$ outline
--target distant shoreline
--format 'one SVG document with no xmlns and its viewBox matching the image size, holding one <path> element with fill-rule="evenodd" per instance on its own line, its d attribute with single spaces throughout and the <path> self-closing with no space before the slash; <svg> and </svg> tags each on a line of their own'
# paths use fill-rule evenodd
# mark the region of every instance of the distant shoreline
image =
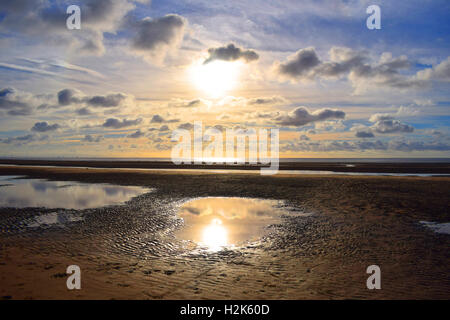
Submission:
<svg viewBox="0 0 450 320">
<path fill-rule="evenodd" d="M 336 172 L 361 173 L 384 173 L 439 174 L 450 174 L 450 162 L 363 162 L 347 161 L 346 160 L 334 162 L 296 162 L 280 161 L 279 170 L 332 171 Z M 211 165 L 204 164 L 200 165 L 190 164 L 175 165 L 170 161 L 134 160 L 60 160 L 11 159 L 0 159 L 0 165 L 39 166 L 72 167 L 105 168 L 130 169 L 171 169 L 234 170 L 258 170 L 264 166 L 260 165 L 215 164 Z"/>
</svg>

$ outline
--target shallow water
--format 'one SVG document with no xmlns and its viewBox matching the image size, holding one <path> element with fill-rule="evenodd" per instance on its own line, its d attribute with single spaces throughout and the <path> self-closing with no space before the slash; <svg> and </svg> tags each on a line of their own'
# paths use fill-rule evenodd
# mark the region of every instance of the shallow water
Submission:
<svg viewBox="0 0 450 320">
<path fill-rule="evenodd" d="M 432 230 L 437 233 L 446 234 L 450 234 L 450 223 L 439 223 L 433 222 L 421 221 L 419 222 Z"/>
<path fill-rule="evenodd" d="M 337 175 L 360 176 L 382 176 L 405 177 L 431 177 L 450 176 L 450 173 L 397 173 L 375 172 L 348 172 L 320 170 L 279 170 L 276 174 L 297 175 Z M 170 172 L 177 172 L 181 173 L 185 172 L 196 173 L 206 173 L 229 174 L 260 174 L 260 170 L 221 169 L 192 169 L 170 168 L 109 168 L 78 166 L 65 166 L 62 168 L 90 169 L 110 171 L 108 170 L 126 171 L 130 170 L 134 171 L 153 172 L 151 171 Z M 27 167 L 50 168 L 61 168 L 61 166 L 41 165 L 27 165 Z M 0 167 L 13 167 L 17 165 L 0 164 Z M 357 165 L 350 164 L 346 164 L 345 167 L 354 167 Z"/>
<path fill-rule="evenodd" d="M 93 184 L 62 181 L 50 181 L 39 179 L 25 179 L 15 176 L 0 176 L 0 207 L 12 207 L 16 208 L 37 207 L 75 209 L 81 209 L 94 208 L 124 203 L 134 197 L 151 191 L 151 189 L 132 186 L 123 186 L 107 184 Z"/>
<path fill-rule="evenodd" d="M 267 226 L 274 224 L 280 223 L 282 216 L 287 214 L 294 215 L 286 207 L 282 201 L 241 198 L 221 198 L 212 197 L 196 199 L 186 203 L 179 209 L 178 216 L 184 220 L 184 227 L 177 232 L 177 237 L 184 240 L 189 240 L 202 247 L 215 251 L 225 247 L 230 247 L 257 240 L 267 233 Z"/>
</svg>

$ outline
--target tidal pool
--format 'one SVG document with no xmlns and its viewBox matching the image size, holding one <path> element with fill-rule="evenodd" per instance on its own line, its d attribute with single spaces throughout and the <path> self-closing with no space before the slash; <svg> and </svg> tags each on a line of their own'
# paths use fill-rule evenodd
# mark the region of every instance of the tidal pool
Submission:
<svg viewBox="0 0 450 320">
<path fill-rule="evenodd" d="M 434 222 L 420 221 L 421 224 L 429 228 L 435 232 L 437 233 L 446 234 L 450 234 L 450 223 L 438 223 Z"/>
<path fill-rule="evenodd" d="M 211 197 L 192 200 L 184 204 L 179 211 L 179 217 L 184 220 L 184 227 L 179 230 L 176 234 L 178 238 L 191 241 L 202 247 L 205 247 L 213 251 L 217 251 L 225 247 L 230 247 L 257 240 L 267 233 L 267 226 L 281 222 L 281 218 L 283 214 L 294 215 L 285 207 L 283 201 L 242 198 L 213 198 Z"/>
<path fill-rule="evenodd" d="M 136 196 L 152 191 L 152 189 L 132 186 L 123 186 L 107 184 L 93 184 L 62 181 L 50 181 L 39 179 L 25 179 L 15 176 L 0 176 L 0 207 L 13 207 L 17 208 L 34 207 L 59 208 L 70 209 L 80 209 L 95 208 L 110 205 L 115 205 L 123 203 Z"/>
</svg>

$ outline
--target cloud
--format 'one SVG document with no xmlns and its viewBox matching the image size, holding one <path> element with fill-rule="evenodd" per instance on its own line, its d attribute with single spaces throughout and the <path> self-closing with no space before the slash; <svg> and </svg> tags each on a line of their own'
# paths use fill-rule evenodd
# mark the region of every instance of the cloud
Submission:
<svg viewBox="0 0 450 320">
<path fill-rule="evenodd" d="M 31 130 L 37 132 L 45 132 L 54 131 L 60 128 L 60 125 L 56 124 L 50 125 L 46 122 L 45 121 L 43 122 L 39 122 L 35 123 Z"/>
<path fill-rule="evenodd" d="M 371 128 L 378 133 L 384 134 L 397 133 L 410 133 L 414 131 L 413 127 L 407 124 L 405 124 L 397 120 L 391 120 L 381 120 L 376 122 Z"/>
<path fill-rule="evenodd" d="M 131 134 L 127 135 L 127 137 L 137 139 L 135 138 L 139 138 L 145 135 L 144 134 L 139 128 L 137 131 Z"/>
<path fill-rule="evenodd" d="M 285 152 L 325 152 L 340 151 L 353 152 L 376 151 L 399 151 L 403 152 L 422 151 L 450 151 L 450 144 L 445 142 L 437 141 L 400 140 L 384 141 L 377 140 L 373 141 L 364 140 L 350 141 L 329 140 L 307 141 L 286 141 L 280 145 L 280 151 Z"/>
<path fill-rule="evenodd" d="M 174 99 L 174 101 L 169 103 L 168 105 L 169 107 L 184 108 L 188 108 L 207 107 L 211 105 L 211 101 L 199 98 L 199 99 L 188 100 L 178 99 Z"/>
<path fill-rule="evenodd" d="M 67 5 L 45 1 L 19 0 L 21 1 L 4 1 L 0 2 L 0 12 L 6 13 L 0 23 L 0 30 L 4 33 L 15 34 L 19 33 L 28 37 L 30 41 L 43 41 L 54 44 L 67 46 L 78 53 L 91 54 L 99 55 L 105 51 L 103 43 L 103 34 L 106 32 L 115 33 L 122 24 L 123 19 L 127 14 L 131 10 L 135 7 L 132 1 L 122 0 L 80 0 L 77 4 L 81 6 L 82 32 L 71 32 L 67 29 L 66 24 L 67 15 L 66 11 Z"/>
<path fill-rule="evenodd" d="M 414 131 L 414 129 L 412 126 L 403 123 L 398 120 L 395 120 L 393 115 L 389 114 L 373 114 L 369 119 L 369 121 L 374 123 L 370 128 L 371 130 L 381 134 L 400 133 L 410 133 Z"/>
<path fill-rule="evenodd" d="M 154 114 L 150 122 L 151 123 L 170 123 L 177 122 L 180 120 L 176 119 L 172 119 L 168 120 L 165 119 L 161 116 L 157 114 L 155 116 Z"/>
<path fill-rule="evenodd" d="M 388 120 L 392 120 L 395 118 L 390 114 L 373 114 L 369 119 L 370 122 L 375 122 Z"/>
<path fill-rule="evenodd" d="M 316 141 L 296 141 L 294 142 L 290 141 L 285 143 L 280 146 L 280 151 L 287 152 L 287 151 L 300 152 L 298 151 L 307 152 L 319 152 L 342 151 L 353 151 L 376 150 L 388 150 L 388 144 L 384 142 L 380 141 L 350 141 L 328 140 L 318 140 Z"/>
<path fill-rule="evenodd" d="M 273 97 L 269 97 L 253 98 L 248 100 L 247 103 L 249 105 L 275 105 L 284 104 L 289 102 L 288 100 L 282 97 L 278 96 L 271 96 Z"/>
<path fill-rule="evenodd" d="M 317 110 L 311 113 L 307 108 L 303 107 L 299 107 L 294 110 L 286 114 L 279 116 L 275 119 L 280 125 L 291 126 L 302 126 L 314 122 L 319 121 L 323 121 L 329 119 L 344 119 L 346 114 L 342 111 L 333 109 L 323 109 Z"/>
<path fill-rule="evenodd" d="M 286 76 L 290 78 L 294 79 L 307 76 L 310 71 L 315 67 L 319 65 L 320 61 L 316 53 L 314 48 L 310 47 L 309 48 L 301 49 L 293 55 L 289 57 L 285 63 L 281 63 L 276 66 L 277 71 L 282 75 Z"/>
<path fill-rule="evenodd" d="M 430 69 L 428 69 L 422 70 L 417 73 L 417 77 L 420 79 L 427 80 L 439 80 L 447 82 L 450 81 L 450 57 L 447 57 L 447 59 Z"/>
<path fill-rule="evenodd" d="M 407 152 L 416 151 L 450 151 L 450 144 L 440 141 L 430 141 L 398 140 L 394 140 L 396 141 L 391 141 L 389 145 L 390 149 Z"/>
<path fill-rule="evenodd" d="M 151 119 L 150 123 L 161 123 L 165 122 L 165 120 L 162 116 L 158 115 L 153 115 L 152 119 Z"/>
<path fill-rule="evenodd" d="M 371 138 L 375 137 L 373 133 L 370 131 L 356 131 L 355 136 L 359 138 Z"/>
<path fill-rule="evenodd" d="M 76 113 L 81 116 L 91 115 L 92 113 L 92 111 L 88 108 L 85 107 L 77 110 L 76 109 Z"/>
<path fill-rule="evenodd" d="M 63 89 L 57 93 L 58 104 L 62 106 L 67 106 L 73 104 L 77 104 L 84 103 L 90 106 L 95 107 L 101 107 L 106 108 L 115 107 L 119 106 L 122 102 L 126 100 L 128 96 L 122 93 L 111 93 L 106 95 L 84 96 L 79 90 L 73 89 Z"/>
<path fill-rule="evenodd" d="M 302 141 L 307 141 L 311 140 L 307 135 L 301 134 L 303 135 L 300 135 L 299 139 Z"/>
<path fill-rule="evenodd" d="M 27 135 L 15 137 L 9 137 L 5 139 L 0 139 L 0 142 L 7 144 L 25 144 L 36 140 L 37 139 L 36 135 L 32 134 L 29 134 Z"/>
<path fill-rule="evenodd" d="M 89 134 L 87 134 L 83 139 L 83 141 L 90 142 L 92 143 L 93 142 L 97 143 L 103 140 L 103 136 L 99 135 L 97 136 L 93 136 Z"/>
<path fill-rule="evenodd" d="M 17 71 L 48 76 L 54 78 L 56 77 L 82 83 L 93 83 L 88 80 L 93 78 L 102 79 L 106 78 L 100 73 L 92 69 L 73 64 L 63 60 L 57 59 L 36 59 L 20 57 L 13 59 L 21 63 L 19 64 L 21 65 L 8 63 L 0 63 L 0 67 Z M 82 79 L 78 77 L 82 75 Z"/>
<path fill-rule="evenodd" d="M 118 93 L 114 94 L 109 94 L 105 96 L 95 96 L 88 98 L 84 100 L 87 104 L 96 107 L 106 107 L 104 108 L 113 107 L 117 107 L 120 103 L 126 99 L 126 95 L 121 93 Z"/>
<path fill-rule="evenodd" d="M 108 118 L 103 124 L 102 126 L 108 128 L 120 129 L 123 128 L 137 125 L 141 123 L 143 119 L 139 118 L 134 120 L 130 120 L 126 119 L 121 120 L 114 118 Z"/>
<path fill-rule="evenodd" d="M 32 114 L 33 110 L 31 104 L 32 96 L 25 94 L 19 92 L 13 88 L 4 88 L 0 90 L 0 110 L 6 110 L 9 115 L 15 116 L 24 115 L 28 115 Z"/>
<path fill-rule="evenodd" d="M 154 19 L 147 17 L 139 21 L 133 21 L 130 23 L 136 34 L 132 40 L 132 48 L 150 60 L 161 61 L 169 51 L 179 46 L 183 38 L 187 22 L 185 18 L 176 14 L 171 14 L 158 18 L 154 18 Z"/>
<path fill-rule="evenodd" d="M 192 130 L 194 128 L 193 124 L 189 123 L 182 123 L 184 124 L 180 124 L 178 127 L 178 129 Z"/>
<path fill-rule="evenodd" d="M 332 132 L 342 131 L 346 129 L 348 127 L 344 124 L 342 119 L 337 119 L 339 120 L 328 120 L 317 122 L 314 123 L 314 129 L 318 131 L 327 131 L 329 132 L 334 131 Z"/>
<path fill-rule="evenodd" d="M 381 55 L 379 61 L 374 62 L 366 51 L 359 51 L 344 47 L 332 47 L 329 51 L 330 60 L 326 61 L 322 61 L 318 56 L 314 48 L 310 47 L 298 50 L 294 55 L 287 58 L 285 62 L 275 62 L 274 67 L 276 72 L 284 79 L 295 81 L 302 80 L 329 79 L 346 77 L 350 81 L 357 92 L 361 92 L 368 89 L 372 86 L 401 89 L 416 88 L 423 88 L 427 86 L 427 80 L 432 79 L 438 79 L 444 81 L 450 80 L 450 58 L 435 67 L 431 70 L 420 71 L 415 75 L 406 75 L 401 72 L 410 69 L 413 64 L 406 56 L 402 56 L 394 58 L 391 53 L 385 52 Z"/>
<path fill-rule="evenodd" d="M 81 100 L 75 96 L 79 94 L 80 93 L 76 90 L 72 89 L 63 89 L 57 93 L 58 104 L 62 106 L 66 106 L 71 104 L 74 103 L 79 103 L 80 101 Z"/>
<path fill-rule="evenodd" d="M 235 46 L 232 42 L 226 46 L 214 48 L 208 48 L 209 57 L 203 62 L 206 64 L 216 60 L 229 61 L 243 60 L 248 63 L 259 59 L 259 55 L 255 51 L 251 50 L 245 50 Z"/>
</svg>

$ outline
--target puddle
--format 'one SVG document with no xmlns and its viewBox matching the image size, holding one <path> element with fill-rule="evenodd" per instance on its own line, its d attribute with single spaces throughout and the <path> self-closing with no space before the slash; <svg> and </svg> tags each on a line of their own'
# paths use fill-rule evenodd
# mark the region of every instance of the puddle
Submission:
<svg viewBox="0 0 450 320">
<path fill-rule="evenodd" d="M 184 227 L 177 232 L 177 237 L 184 240 L 188 240 L 192 241 L 201 247 L 205 247 L 212 251 L 217 251 L 225 247 L 230 247 L 257 240 L 267 233 L 267 225 L 280 223 L 282 215 L 295 215 L 285 207 L 284 202 L 275 200 L 250 199 L 246 198 L 202 198 L 190 201 L 186 203 L 180 208 L 179 215 L 184 221 Z"/>
<path fill-rule="evenodd" d="M 136 196 L 152 191 L 152 189 L 132 186 L 123 186 L 107 184 L 93 184 L 62 181 L 50 181 L 38 179 L 23 179 L 12 176 L 2 176 L 0 179 L 0 207 L 13 207 L 17 208 L 34 207 L 59 208 L 72 209 L 87 209 L 120 204 L 125 202 Z"/>
<path fill-rule="evenodd" d="M 54 226 L 63 227 L 70 222 L 74 222 L 83 220 L 82 216 L 76 214 L 72 214 L 61 212 L 52 212 L 50 213 L 44 214 L 36 217 L 31 220 L 26 222 L 26 226 L 32 228 L 47 226 Z"/>
<path fill-rule="evenodd" d="M 433 230 L 434 232 L 439 233 L 446 234 L 450 234 L 450 223 L 438 223 L 434 222 L 420 221 L 420 223 Z"/>
</svg>

